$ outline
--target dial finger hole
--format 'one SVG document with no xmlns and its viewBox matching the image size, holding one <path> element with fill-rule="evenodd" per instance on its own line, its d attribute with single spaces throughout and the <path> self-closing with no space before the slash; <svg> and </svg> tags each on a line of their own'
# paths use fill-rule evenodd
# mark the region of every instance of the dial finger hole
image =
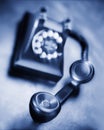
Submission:
<svg viewBox="0 0 104 130">
<path fill-rule="evenodd" d="M 41 36 L 39 36 L 38 39 L 39 42 L 42 42 L 43 41 L 43 37 Z"/>
<path fill-rule="evenodd" d="M 34 51 L 34 53 L 37 54 L 41 54 L 42 52 L 42 48 L 36 48 L 35 46 Z"/>
<path fill-rule="evenodd" d="M 41 47 L 41 43 L 39 42 L 35 42 L 33 46 L 34 47 L 40 48 Z"/>
<path fill-rule="evenodd" d="M 53 58 L 57 58 L 58 57 L 58 53 L 55 51 L 53 54 Z"/>
<path fill-rule="evenodd" d="M 54 32 L 53 37 L 57 40 L 59 38 L 59 34 L 56 32 Z"/>
<path fill-rule="evenodd" d="M 45 30 L 42 34 L 43 38 L 47 38 L 48 36 L 47 32 Z"/>
<path fill-rule="evenodd" d="M 52 54 L 48 54 L 47 57 L 48 60 L 51 60 L 52 58 Z"/>
<path fill-rule="evenodd" d="M 54 34 L 52 30 L 49 30 L 48 32 L 48 36 L 51 37 L 53 37 L 53 33 Z"/>
<path fill-rule="evenodd" d="M 62 43 L 63 41 L 63 40 L 61 36 L 56 39 L 56 40 L 58 43 Z"/>
<path fill-rule="evenodd" d="M 45 52 L 42 52 L 41 56 L 40 54 L 40 58 L 46 58 L 47 56 Z"/>
</svg>

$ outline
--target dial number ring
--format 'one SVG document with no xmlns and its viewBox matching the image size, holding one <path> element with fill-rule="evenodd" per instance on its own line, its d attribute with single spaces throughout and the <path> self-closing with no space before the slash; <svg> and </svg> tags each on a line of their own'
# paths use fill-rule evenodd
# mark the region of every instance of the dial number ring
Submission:
<svg viewBox="0 0 104 130">
<path fill-rule="evenodd" d="M 47 30 L 49 31 L 43 30 L 40 31 L 33 36 L 32 43 L 32 49 L 34 53 L 34 54 L 39 56 L 39 58 L 48 59 L 48 60 L 55 59 L 61 56 L 62 54 L 63 53 L 59 51 L 59 48 L 62 47 L 63 39 L 61 35 L 59 33 L 52 30 Z"/>
</svg>

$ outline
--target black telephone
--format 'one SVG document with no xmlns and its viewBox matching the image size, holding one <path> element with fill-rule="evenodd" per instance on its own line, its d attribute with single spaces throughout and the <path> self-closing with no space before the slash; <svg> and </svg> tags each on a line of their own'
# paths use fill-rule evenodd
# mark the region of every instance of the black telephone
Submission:
<svg viewBox="0 0 104 130">
<path fill-rule="evenodd" d="M 88 44 L 86 40 L 80 35 L 69 28 L 70 22 L 70 20 L 68 19 L 61 23 L 59 23 L 47 17 L 46 9 L 42 8 L 39 14 L 35 15 L 28 15 L 28 20 L 24 19 L 24 21 L 21 25 L 20 27 L 21 31 L 19 29 L 15 50 L 14 48 L 14 53 L 12 61 L 12 67 L 11 67 L 13 71 L 25 76 L 30 75 L 34 77 L 36 76 L 50 80 L 56 81 L 58 80 L 62 77 L 63 73 L 63 63 L 64 49 L 65 41 L 66 43 L 68 37 L 71 37 L 78 41 L 81 47 L 81 59 L 76 61 L 72 64 L 68 70 L 70 74 L 69 83 L 63 85 L 63 88 L 58 91 L 55 95 L 50 94 L 52 93 L 43 92 L 39 92 L 34 94 L 31 98 L 29 105 L 30 114 L 34 121 L 44 122 L 52 120 L 53 118 L 57 116 L 61 109 L 61 106 L 66 99 L 68 98 L 70 94 L 78 88 L 82 83 L 86 83 L 92 79 L 94 75 L 94 69 L 93 65 L 89 62 L 88 55 Z"/>
<path fill-rule="evenodd" d="M 21 75 L 29 75 L 38 77 L 43 78 L 54 81 L 57 81 L 62 77 L 63 73 L 63 51 L 64 47 L 67 37 L 66 31 L 70 22 L 68 19 L 63 22 L 60 23 L 52 19 L 47 16 L 47 12 L 45 8 L 41 8 L 40 12 L 34 15 L 35 14 L 29 14 L 25 16 L 22 22 L 22 26 L 19 27 L 19 37 L 17 37 L 17 45 L 15 49 L 13 60 L 12 69 L 14 72 L 18 74 L 21 73 Z"/>
</svg>

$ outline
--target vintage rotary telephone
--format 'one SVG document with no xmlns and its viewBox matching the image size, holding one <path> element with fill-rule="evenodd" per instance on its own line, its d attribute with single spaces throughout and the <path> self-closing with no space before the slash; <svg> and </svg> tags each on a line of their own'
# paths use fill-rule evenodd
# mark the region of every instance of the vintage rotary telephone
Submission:
<svg viewBox="0 0 104 130">
<path fill-rule="evenodd" d="M 89 81 L 93 78 L 94 73 L 94 69 L 93 65 L 89 62 L 88 57 L 88 45 L 85 39 L 80 35 L 69 28 L 70 22 L 68 19 L 61 23 L 59 23 L 47 17 L 47 13 L 45 8 L 42 8 L 39 14 L 35 16 L 33 15 L 31 19 L 28 23 L 28 27 L 25 36 L 24 44 L 18 49 L 18 55 L 17 53 L 14 59 L 15 59 L 13 63 L 13 69 L 18 72 L 25 72 L 22 74 L 28 74 L 55 81 L 59 80 L 62 77 L 63 73 L 63 57 L 64 53 L 63 49 L 67 38 L 71 37 L 78 41 L 80 44 L 82 50 L 81 60 L 79 60 L 73 63 L 68 71 L 69 71 L 70 75 L 69 83 L 65 86 L 58 92 L 54 95 L 51 94 L 46 92 L 39 92 L 34 94 L 31 98 L 29 106 L 31 116 L 32 116 L 33 120 L 41 122 L 45 122 L 50 120 L 54 118 L 59 112 L 61 108 L 61 104 L 65 101 L 76 87 L 83 83 L 85 83 Z"/>
</svg>

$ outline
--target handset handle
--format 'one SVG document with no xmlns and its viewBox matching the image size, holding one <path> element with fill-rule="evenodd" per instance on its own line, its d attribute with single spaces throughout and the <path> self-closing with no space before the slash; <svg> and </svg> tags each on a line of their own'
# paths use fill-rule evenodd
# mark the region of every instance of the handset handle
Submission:
<svg viewBox="0 0 104 130">
<path fill-rule="evenodd" d="M 58 99 L 61 104 L 68 98 L 75 88 L 75 85 L 70 82 L 70 83 L 65 86 L 59 91 L 55 94 L 56 98 Z"/>
</svg>

